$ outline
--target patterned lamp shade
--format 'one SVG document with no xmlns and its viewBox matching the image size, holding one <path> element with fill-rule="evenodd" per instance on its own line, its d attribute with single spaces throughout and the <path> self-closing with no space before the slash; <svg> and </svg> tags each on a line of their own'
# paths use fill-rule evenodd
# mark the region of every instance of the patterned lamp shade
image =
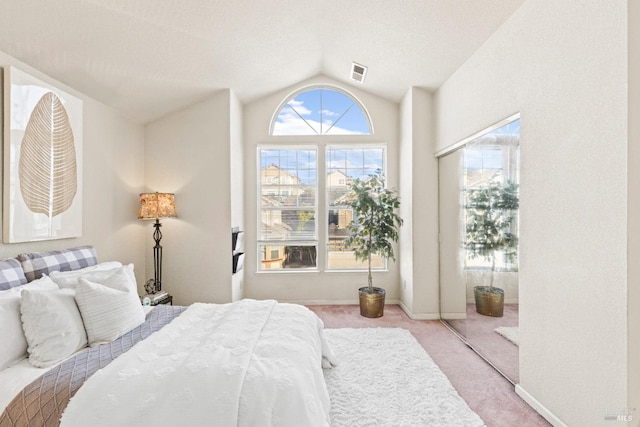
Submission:
<svg viewBox="0 0 640 427">
<path fill-rule="evenodd" d="M 144 193 L 140 194 L 140 208 L 138 212 L 138 219 L 155 219 L 171 217 L 177 217 L 174 197 L 174 193 L 162 193 L 157 192 L 153 193 Z"/>
</svg>

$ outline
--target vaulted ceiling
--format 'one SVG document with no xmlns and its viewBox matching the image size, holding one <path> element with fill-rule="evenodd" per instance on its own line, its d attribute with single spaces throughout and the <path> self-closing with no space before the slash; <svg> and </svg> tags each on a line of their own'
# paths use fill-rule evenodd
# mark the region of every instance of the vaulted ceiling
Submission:
<svg viewBox="0 0 640 427">
<path fill-rule="evenodd" d="M 245 103 L 319 74 L 350 84 L 350 68 L 353 60 L 369 67 L 363 89 L 397 102 L 412 85 L 435 90 L 465 62 L 525 0 L 128 0 L 0 0 L 0 50 L 30 65 L 57 80 L 108 105 L 121 110 L 132 119 L 144 123 L 199 100 L 220 89 L 229 88 Z"/>
</svg>

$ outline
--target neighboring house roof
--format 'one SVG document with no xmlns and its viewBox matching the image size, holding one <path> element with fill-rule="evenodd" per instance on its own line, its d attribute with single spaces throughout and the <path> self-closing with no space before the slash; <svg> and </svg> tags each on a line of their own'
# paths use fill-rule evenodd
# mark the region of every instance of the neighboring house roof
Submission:
<svg viewBox="0 0 640 427">
<path fill-rule="evenodd" d="M 356 198 L 356 194 L 352 191 L 348 191 L 330 203 L 330 206 L 335 206 L 350 205 Z"/>
<path fill-rule="evenodd" d="M 271 196 L 266 195 L 262 195 L 261 198 L 261 206 L 264 207 L 268 206 L 275 207 L 281 206 L 281 204 L 275 199 Z"/>
<path fill-rule="evenodd" d="M 287 224 L 281 223 L 267 224 L 269 223 L 262 222 L 262 230 L 263 236 L 270 240 L 282 240 L 289 236 L 291 229 Z"/>
<path fill-rule="evenodd" d="M 353 179 L 349 176 L 347 175 L 339 169 L 337 169 L 335 170 L 328 175 L 338 174 L 343 176 L 348 180 L 352 181 Z"/>
<path fill-rule="evenodd" d="M 269 176 L 278 177 L 278 183 L 291 184 L 291 183 L 300 184 L 300 179 L 296 176 L 290 173 L 285 170 L 274 164 L 271 164 L 265 168 L 261 169 L 261 176 Z M 281 179 L 284 177 L 288 178 L 292 182 L 286 182 L 287 180 Z"/>
</svg>

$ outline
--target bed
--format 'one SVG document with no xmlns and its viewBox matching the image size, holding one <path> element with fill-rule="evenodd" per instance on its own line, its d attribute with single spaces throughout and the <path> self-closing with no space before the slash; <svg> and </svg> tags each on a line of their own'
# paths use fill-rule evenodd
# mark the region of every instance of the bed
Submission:
<svg viewBox="0 0 640 427">
<path fill-rule="evenodd" d="M 98 263 L 94 247 L 84 246 L 58 251 L 25 254 L 0 262 L 0 319 L 5 346 L 0 350 L 0 427 L 35 426 L 173 426 L 177 425 L 264 426 L 329 426 L 330 403 L 322 369 L 331 367 L 335 361 L 324 338 L 322 321 L 306 307 L 269 300 L 244 300 L 227 304 L 194 304 L 188 307 L 161 305 L 143 308 L 138 298 L 132 266 L 114 262 Z"/>
</svg>

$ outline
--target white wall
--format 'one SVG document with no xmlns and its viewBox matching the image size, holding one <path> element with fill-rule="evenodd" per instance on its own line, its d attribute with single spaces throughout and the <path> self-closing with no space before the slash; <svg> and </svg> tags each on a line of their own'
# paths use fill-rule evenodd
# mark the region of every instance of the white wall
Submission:
<svg viewBox="0 0 640 427">
<path fill-rule="evenodd" d="M 640 1 L 628 1 L 629 8 L 628 27 L 628 42 L 629 66 L 628 70 L 629 88 L 629 118 L 628 171 L 629 175 L 628 202 L 629 206 L 628 213 L 629 226 L 628 231 L 628 273 L 629 277 L 627 309 L 628 315 L 628 337 L 629 342 L 628 359 L 628 389 L 629 400 L 626 408 L 636 408 L 632 415 L 637 420 L 640 416 L 640 263 L 636 262 L 640 257 L 640 119 L 640 60 Z"/>
<path fill-rule="evenodd" d="M 438 258 L 438 164 L 433 154 L 435 150 L 433 123 L 432 95 L 422 89 L 414 87 L 407 92 L 400 105 L 400 140 L 399 172 L 401 205 L 400 214 L 405 219 L 405 225 L 400 231 L 400 304 L 410 317 L 416 319 L 439 319 Z"/>
<path fill-rule="evenodd" d="M 234 93 L 230 91 L 230 177 L 231 217 L 231 226 L 244 230 L 244 169 L 243 165 L 244 159 L 242 124 L 242 105 Z M 232 302 L 244 298 L 244 269 L 240 269 L 237 273 L 232 276 Z"/>
<path fill-rule="evenodd" d="M 400 289 L 400 304 L 405 312 L 412 313 L 414 304 L 414 278 L 413 271 L 414 267 L 413 246 L 412 239 L 414 226 L 413 203 L 413 145 L 414 140 L 413 131 L 413 96 L 414 90 L 412 87 L 404 96 L 399 107 L 400 127 L 399 148 L 400 152 L 399 163 L 404 166 L 399 170 L 399 182 L 401 203 L 399 214 L 405 222 L 399 233 Z"/>
<path fill-rule="evenodd" d="M 347 303 L 356 304 L 358 300 L 357 288 L 366 286 L 366 272 L 296 272 L 288 271 L 283 273 L 257 272 L 256 246 L 257 212 L 257 202 L 256 185 L 257 181 L 256 150 L 258 145 L 278 143 L 281 139 L 269 135 L 269 126 L 277 107 L 294 91 L 303 86 L 314 84 L 331 84 L 342 87 L 356 96 L 367 109 L 372 119 L 375 134 L 361 137 L 360 141 L 387 143 L 388 174 L 387 175 L 389 187 L 398 189 L 398 105 L 378 97 L 352 86 L 347 87 L 323 76 L 318 76 L 291 87 L 287 88 L 255 101 L 244 106 L 245 198 L 244 202 L 246 219 L 245 297 L 258 299 L 271 298 L 283 301 L 306 303 Z M 374 285 L 387 289 L 387 302 L 398 302 L 399 294 L 399 274 L 397 265 L 389 261 L 389 272 L 374 272 Z M 342 141 L 340 137 L 324 136 L 320 137 L 295 137 L 295 143 L 317 143 Z"/>
<path fill-rule="evenodd" d="M 231 118 L 231 104 L 236 115 L 239 105 L 229 90 L 223 90 L 194 105 L 146 125 L 145 136 L 145 191 L 174 192 L 178 219 L 162 219 L 163 273 L 163 287 L 174 296 L 174 303 L 182 305 L 198 302 L 229 302 L 232 298 L 231 251 L 232 206 L 231 189 L 231 122 L 233 126 L 234 140 L 238 138 L 236 120 Z M 148 222 L 147 231 L 147 277 L 153 277 L 152 250 L 152 223 Z"/>
<path fill-rule="evenodd" d="M 56 250 L 80 245 L 91 244 L 95 246 L 99 261 L 115 260 L 135 264 L 138 283 L 141 292 L 144 278 L 144 257 L 143 230 L 136 218 L 138 204 L 138 193 L 143 189 L 144 171 L 144 135 L 143 126 L 126 119 L 118 112 L 52 79 L 35 69 L 0 51 L 0 67 L 13 66 L 74 95 L 83 100 L 83 148 L 82 152 L 83 178 L 83 227 L 82 236 L 78 238 L 14 244 L 0 244 L 0 257 L 4 259 L 22 252 Z"/>
<path fill-rule="evenodd" d="M 520 325 L 521 329 L 519 393 L 560 425 L 601 425 L 607 410 L 627 406 L 627 196 L 627 95 L 626 2 L 528 0 L 437 92 L 437 145 L 441 149 L 514 113 L 521 111 Z"/>
</svg>

